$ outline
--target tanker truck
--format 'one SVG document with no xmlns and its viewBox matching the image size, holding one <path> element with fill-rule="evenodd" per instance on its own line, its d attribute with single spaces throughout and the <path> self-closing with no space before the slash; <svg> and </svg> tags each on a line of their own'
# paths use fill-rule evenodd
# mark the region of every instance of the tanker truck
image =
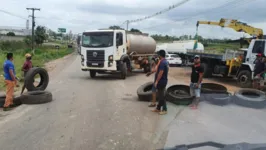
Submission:
<svg viewBox="0 0 266 150">
<path fill-rule="evenodd" d="M 81 52 L 81 71 L 89 71 L 92 79 L 98 74 L 120 74 L 121 79 L 126 79 L 127 74 L 135 69 L 142 69 L 146 72 L 150 72 L 152 58 L 155 54 L 156 47 L 156 43 L 154 39 L 147 34 L 130 32 L 123 30 L 119 30 L 103 29 L 105 30 L 100 30 L 86 31 L 82 33 Z"/>
</svg>

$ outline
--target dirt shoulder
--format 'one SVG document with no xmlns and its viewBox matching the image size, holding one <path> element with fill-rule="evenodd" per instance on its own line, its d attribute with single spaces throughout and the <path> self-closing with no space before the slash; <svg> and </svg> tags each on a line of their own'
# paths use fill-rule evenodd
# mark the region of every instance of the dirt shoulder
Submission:
<svg viewBox="0 0 266 150">
<path fill-rule="evenodd" d="M 180 80 L 188 84 L 190 83 L 190 79 L 191 69 L 190 67 L 171 67 L 169 72 L 169 76 L 174 78 L 178 80 Z M 215 83 L 220 84 L 226 87 L 228 87 L 227 88 L 229 92 L 233 92 L 241 88 L 239 87 L 234 79 L 230 78 L 213 77 L 211 78 L 207 78 L 209 79 L 204 78 L 203 81 L 205 83 Z"/>
</svg>

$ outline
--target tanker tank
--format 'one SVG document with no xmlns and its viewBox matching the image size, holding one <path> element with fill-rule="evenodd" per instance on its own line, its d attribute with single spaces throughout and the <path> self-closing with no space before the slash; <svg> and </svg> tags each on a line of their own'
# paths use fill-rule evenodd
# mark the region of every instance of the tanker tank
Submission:
<svg viewBox="0 0 266 150">
<path fill-rule="evenodd" d="M 146 34 L 134 33 L 127 33 L 127 38 L 128 54 L 134 52 L 138 54 L 151 54 L 155 53 L 156 47 L 156 41 L 151 37 Z"/>
</svg>

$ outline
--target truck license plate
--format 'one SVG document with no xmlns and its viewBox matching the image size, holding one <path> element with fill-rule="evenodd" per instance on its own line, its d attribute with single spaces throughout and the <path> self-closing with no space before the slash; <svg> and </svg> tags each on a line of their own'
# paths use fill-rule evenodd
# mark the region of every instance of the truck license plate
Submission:
<svg viewBox="0 0 266 150">
<path fill-rule="evenodd" d="M 92 63 L 93 66 L 98 66 L 98 63 Z"/>
</svg>

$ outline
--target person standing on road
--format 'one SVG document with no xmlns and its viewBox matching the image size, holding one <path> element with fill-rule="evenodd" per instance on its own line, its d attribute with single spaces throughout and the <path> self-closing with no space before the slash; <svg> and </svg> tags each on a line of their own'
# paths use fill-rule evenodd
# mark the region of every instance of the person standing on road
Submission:
<svg viewBox="0 0 266 150">
<path fill-rule="evenodd" d="M 24 63 L 22 67 L 22 71 L 24 72 L 24 79 L 26 75 L 26 74 L 32 67 L 31 56 L 32 58 L 31 54 L 28 53 L 24 56 L 26 57 L 26 61 Z"/>
<path fill-rule="evenodd" d="M 151 72 L 147 73 L 146 75 L 147 77 L 156 72 L 158 67 L 159 62 L 160 63 L 158 59 L 159 58 L 154 58 L 156 57 L 152 58 L 153 62 L 152 64 L 152 68 Z M 156 107 L 156 91 L 157 91 L 154 84 L 153 83 L 152 90 L 152 100 L 151 104 L 148 105 L 148 107 Z M 155 79 L 156 81 L 156 78 Z"/>
<path fill-rule="evenodd" d="M 263 54 L 259 53 L 258 52 L 257 57 L 254 63 L 255 63 L 254 69 L 254 73 L 253 88 L 260 90 L 263 90 L 264 85 L 264 81 L 262 75 L 264 74 L 265 70 L 265 62 L 262 60 L 264 60 L 263 57 L 265 57 Z"/>
<path fill-rule="evenodd" d="M 6 96 L 5 103 L 3 109 L 5 111 L 11 110 L 14 106 L 13 102 L 13 98 L 14 90 L 15 86 L 20 86 L 17 83 L 16 77 L 15 74 L 15 69 L 14 65 L 12 61 L 13 61 L 13 53 L 7 53 L 7 59 L 4 63 L 3 67 L 4 69 L 4 73 L 6 88 Z"/>
<path fill-rule="evenodd" d="M 191 105 L 190 104 L 191 109 L 197 109 L 198 104 L 200 99 L 201 85 L 203 78 L 204 68 L 201 66 L 200 61 L 200 57 L 197 55 L 195 55 L 194 58 L 194 65 L 192 67 L 191 79 L 190 88 L 190 95 L 194 97 L 194 99 Z"/>
<path fill-rule="evenodd" d="M 159 102 L 156 108 L 156 109 L 153 110 L 153 112 L 159 112 L 160 115 L 163 115 L 167 114 L 167 107 L 165 97 L 165 90 L 168 80 L 168 72 L 169 68 L 168 67 L 168 63 L 166 59 L 165 58 L 166 52 L 164 50 L 160 50 L 159 53 L 160 62 L 159 62 L 157 70 L 155 76 L 155 81 L 154 85 L 156 89 L 157 89 Z M 161 110 L 161 107 L 163 107 L 163 110 Z"/>
</svg>

